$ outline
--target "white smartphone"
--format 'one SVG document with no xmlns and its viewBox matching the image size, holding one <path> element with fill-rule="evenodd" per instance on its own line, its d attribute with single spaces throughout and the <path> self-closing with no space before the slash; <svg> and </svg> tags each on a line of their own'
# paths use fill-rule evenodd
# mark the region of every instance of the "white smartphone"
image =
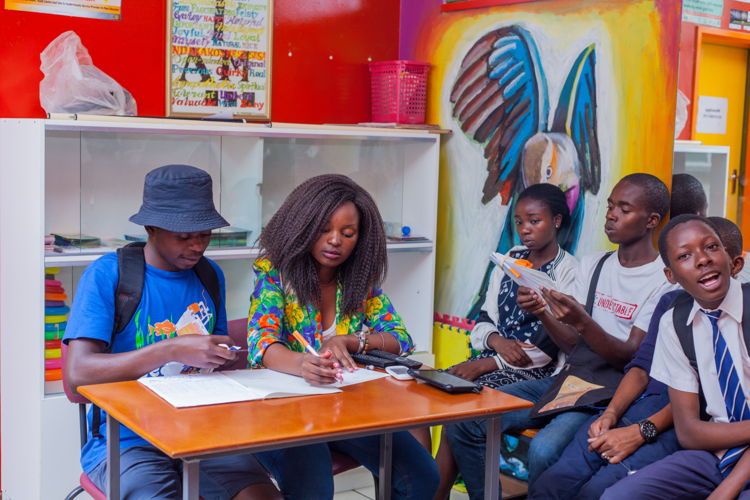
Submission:
<svg viewBox="0 0 750 500">
<path fill-rule="evenodd" d="M 409 380 L 414 378 L 408 373 L 409 368 L 405 366 L 399 365 L 389 366 L 385 367 L 385 371 L 390 375 L 398 380 Z"/>
</svg>

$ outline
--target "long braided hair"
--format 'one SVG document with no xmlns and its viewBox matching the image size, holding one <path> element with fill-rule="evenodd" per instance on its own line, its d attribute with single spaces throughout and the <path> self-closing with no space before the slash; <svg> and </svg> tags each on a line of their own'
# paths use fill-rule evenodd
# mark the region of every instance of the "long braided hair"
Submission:
<svg viewBox="0 0 750 500">
<path fill-rule="evenodd" d="M 385 237 L 381 215 L 372 197 L 360 186 L 347 176 L 338 174 L 325 174 L 308 179 L 293 190 L 263 230 L 259 239 L 261 257 L 269 259 L 279 272 L 286 284 L 290 285 L 302 304 L 319 304 L 321 295 L 319 278 L 314 257 L 310 251 L 320 235 L 322 229 L 337 208 L 346 202 L 353 202 L 359 214 L 359 227 L 358 240 L 349 258 L 337 268 L 337 278 L 342 284 L 343 294 L 341 308 L 343 314 L 351 314 L 359 308 L 373 286 L 381 285 L 387 271 L 387 258 Z"/>
</svg>

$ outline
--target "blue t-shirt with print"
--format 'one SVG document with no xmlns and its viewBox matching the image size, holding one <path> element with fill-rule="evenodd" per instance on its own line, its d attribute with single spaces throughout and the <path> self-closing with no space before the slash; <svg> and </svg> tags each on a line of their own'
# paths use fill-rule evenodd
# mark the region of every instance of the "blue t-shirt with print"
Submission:
<svg viewBox="0 0 750 500">
<path fill-rule="evenodd" d="M 227 322 L 225 308 L 225 283 L 222 271 L 214 262 L 209 260 L 218 273 L 222 303 L 218 310 L 193 270 L 173 272 L 161 270 L 147 264 L 141 301 L 126 328 L 114 337 L 112 353 L 131 351 L 177 335 L 176 328 L 181 319 L 194 318 L 194 324 L 190 324 L 187 329 L 201 328 L 196 323 L 201 323 L 207 331 L 227 335 Z M 66 343 L 71 339 L 86 338 L 101 340 L 109 343 L 114 322 L 114 299 L 118 276 L 117 256 L 109 253 L 93 262 L 82 275 L 77 288 L 64 339 Z M 94 438 L 91 433 L 91 410 L 88 415 L 89 425 L 89 439 L 81 453 L 81 466 L 87 474 L 106 457 L 106 414 L 102 411 L 100 431 L 102 437 Z M 148 443 L 127 428 L 121 425 L 121 449 Z M 150 375 L 161 375 L 160 367 Z"/>
</svg>

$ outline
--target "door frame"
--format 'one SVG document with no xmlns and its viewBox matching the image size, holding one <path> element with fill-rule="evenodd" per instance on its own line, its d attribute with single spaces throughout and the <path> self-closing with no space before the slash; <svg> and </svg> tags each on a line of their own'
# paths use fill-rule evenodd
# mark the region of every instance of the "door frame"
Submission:
<svg viewBox="0 0 750 500">
<path fill-rule="evenodd" d="M 693 102 L 691 112 L 691 120 L 690 139 L 695 141 L 696 130 L 698 87 L 700 68 L 700 64 L 702 53 L 702 43 L 708 43 L 741 48 L 750 49 L 750 33 L 727 31 L 729 30 L 703 26 L 696 26 L 697 31 L 692 88 Z M 746 136 L 745 141 L 746 151 L 750 151 L 748 148 L 750 144 Z"/>
</svg>

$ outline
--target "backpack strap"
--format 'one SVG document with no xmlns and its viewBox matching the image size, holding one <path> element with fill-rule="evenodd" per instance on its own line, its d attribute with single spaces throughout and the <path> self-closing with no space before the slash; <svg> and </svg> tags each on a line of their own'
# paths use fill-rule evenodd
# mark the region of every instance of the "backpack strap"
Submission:
<svg viewBox="0 0 750 500">
<path fill-rule="evenodd" d="M 741 325 L 742 323 L 743 335 L 744 339 L 746 348 L 750 354 L 750 283 L 742 283 L 743 299 L 743 315 Z"/>
<path fill-rule="evenodd" d="M 205 257 L 201 257 L 198 262 L 193 268 L 200 281 L 209 294 L 210 298 L 212 299 L 215 310 L 218 312 L 220 307 L 221 299 L 220 284 L 216 270 L 210 262 Z"/>
<path fill-rule="evenodd" d="M 603 266 L 605 262 L 614 252 L 612 251 L 607 251 L 600 259 L 597 263 L 594 269 L 590 282 L 587 297 L 585 308 L 590 317 L 592 314 L 596 289 Z"/>
<path fill-rule="evenodd" d="M 115 334 L 120 333 L 127 325 L 134 314 L 141 300 L 144 285 L 145 273 L 145 261 L 144 252 L 145 242 L 133 242 L 117 250 L 118 266 L 118 281 L 115 296 L 114 324 L 108 350 L 111 350 L 112 342 Z"/>
<path fill-rule="evenodd" d="M 697 373 L 699 373 L 698 369 L 695 349 L 693 337 L 693 330 L 692 325 L 687 324 L 688 318 L 693 306 L 693 299 L 687 292 L 683 291 L 674 298 L 670 306 L 673 307 L 673 325 L 682 349 L 692 368 Z M 706 401 L 701 384 L 699 382 L 699 404 L 700 420 L 709 421 L 710 417 L 706 411 Z M 745 322 L 743 312 L 743 327 Z"/>
</svg>

